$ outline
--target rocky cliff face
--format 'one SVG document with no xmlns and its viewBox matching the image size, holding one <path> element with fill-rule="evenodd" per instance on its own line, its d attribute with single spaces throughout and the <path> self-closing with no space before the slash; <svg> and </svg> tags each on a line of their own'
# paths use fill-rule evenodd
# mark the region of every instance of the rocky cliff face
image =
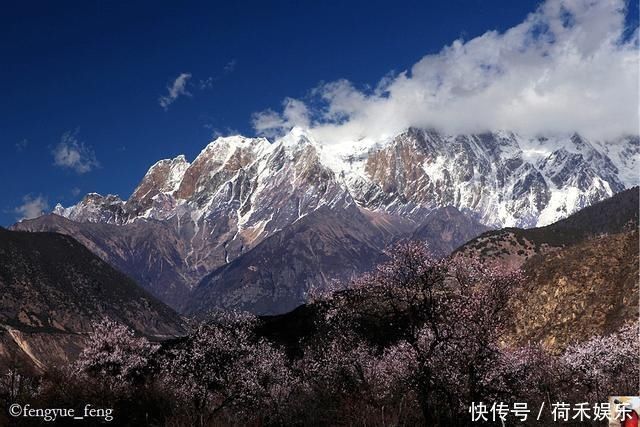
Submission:
<svg viewBox="0 0 640 427">
<path fill-rule="evenodd" d="M 602 335 L 615 331 L 626 322 L 638 319 L 638 258 L 639 188 L 635 187 L 586 208 L 558 222 L 544 227 L 529 229 L 510 228 L 487 232 L 468 242 L 454 252 L 453 256 L 479 259 L 484 262 L 522 269 L 526 278 L 524 287 L 515 292 L 510 302 L 514 314 L 507 340 L 520 344 L 538 342 L 555 351 L 560 351 L 573 342 L 586 339 L 596 334 Z"/>
<path fill-rule="evenodd" d="M 82 347 L 85 334 L 91 330 L 92 323 L 106 317 L 127 325 L 142 334 L 159 339 L 184 334 L 182 321 L 175 312 L 142 289 L 126 276 L 116 270 L 69 236 L 52 233 L 31 233 L 11 231 L 0 229 L 0 285 L 3 291 L 0 301 L 0 325 L 3 331 L 0 338 L 0 364 L 6 365 L 13 359 L 21 359 L 40 368 L 49 364 L 68 360 Z"/>
<path fill-rule="evenodd" d="M 560 351 L 570 344 L 588 339 L 595 335 L 604 335 L 612 333 L 628 322 L 638 320 L 638 274 L 638 232 L 636 228 L 626 232 L 610 235 L 604 235 L 534 257 L 522 266 L 527 278 L 526 286 L 515 295 L 511 302 L 515 314 L 511 327 L 511 339 L 521 344 L 529 342 L 539 342 L 547 348 Z"/>
<path fill-rule="evenodd" d="M 128 200 L 89 193 L 79 204 L 66 208 L 57 205 L 53 214 L 70 220 L 49 216 L 16 224 L 15 229 L 59 231 L 73 236 L 173 306 L 182 308 L 189 294 L 205 276 L 231 264 L 258 246 L 315 212 L 327 209 L 342 219 L 343 213 L 356 212 L 367 220 L 372 233 L 385 231 L 394 238 L 379 240 L 386 242 L 412 236 L 428 240 L 435 252 L 447 252 L 488 227 L 531 226 L 549 223 L 633 185 L 637 179 L 633 172 L 640 150 L 638 137 L 623 138 L 613 143 L 591 142 L 579 136 L 527 139 L 506 131 L 476 135 L 443 135 L 431 130 L 410 129 L 394 138 L 337 145 L 318 143 L 309 132 L 296 128 L 273 144 L 263 138 L 225 137 L 210 143 L 191 164 L 182 156 L 161 161 L 152 166 Z M 357 251 L 367 245 L 356 239 Z M 449 220 L 433 220 L 444 215 Z"/>
<path fill-rule="evenodd" d="M 315 146 L 301 133 L 272 145 L 266 139 L 236 137 L 220 138 L 206 147 L 190 165 L 181 157 L 159 162 L 150 169 L 126 203 L 112 196 L 101 197 L 96 195 L 86 196 L 79 204 L 69 208 L 56 207 L 54 213 L 79 222 L 96 222 L 123 225 L 142 220 L 168 221 L 173 232 L 182 238 L 184 243 L 184 262 L 195 270 L 216 268 L 229 262 L 267 237 L 280 230 L 321 206 L 346 208 L 354 203 L 345 188 L 338 183 L 333 172 L 321 163 Z"/>
</svg>

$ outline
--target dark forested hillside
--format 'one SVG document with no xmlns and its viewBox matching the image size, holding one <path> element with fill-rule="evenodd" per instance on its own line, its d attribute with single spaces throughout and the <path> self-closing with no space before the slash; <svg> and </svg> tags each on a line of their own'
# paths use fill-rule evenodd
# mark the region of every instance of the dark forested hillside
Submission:
<svg viewBox="0 0 640 427">
<path fill-rule="evenodd" d="M 142 289 L 135 282 L 100 259 L 71 237 L 53 233 L 16 232 L 0 229 L 0 284 L 3 293 L 0 299 L 0 323 L 2 327 L 0 357 L 12 359 L 23 357 L 40 366 L 55 362 L 65 361 L 82 347 L 83 334 L 90 331 L 93 322 L 106 317 L 129 326 L 141 334 L 158 338 L 180 335 L 184 332 L 182 322 L 175 312 Z"/>
</svg>

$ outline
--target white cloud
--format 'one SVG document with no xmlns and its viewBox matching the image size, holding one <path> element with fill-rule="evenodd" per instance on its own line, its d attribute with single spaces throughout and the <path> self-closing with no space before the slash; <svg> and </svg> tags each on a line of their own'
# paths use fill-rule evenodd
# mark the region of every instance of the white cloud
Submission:
<svg viewBox="0 0 640 427">
<path fill-rule="evenodd" d="M 48 203 L 46 198 L 40 195 L 34 198 L 30 195 L 23 196 L 23 204 L 15 208 L 14 211 L 18 216 L 18 220 L 29 219 L 35 218 L 44 214 L 45 211 L 49 209 Z"/>
<path fill-rule="evenodd" d="M 261 134 L 268 136 L 275 136 L 282 132 L 282 130 L 289 129 L 294 126 L 300 126 L 306 128 L 310 126 L 309 110 L 304 102 L 291 98 L 286 98 L 283 103 L 283 111 L 281 114 L 269 109 L 258 113 L 253 113 L 252 121 L 254 128 Z"/>
<path fill-rule="evenodd" d="M 220 137 L 224 137 L 236 135 L 240 135 L 240 132 L 236 129 L 228 127 L 221 129 L 208 124 L 204 126 L 205 128 L 210 130 L 211 132 L 211 138 L 214 140 Z"/>
<path fill-rule="evenodd" d="M 181 73 L 173 82 L 172 84 L 167 87 L 168 92 L 167 95 L 159 97 L 159 103 L 162 108 L 166 111 L 171 104 L 181 96 L 191 96 L 191 93 L 187 91 L 187 86 L 188 80 L 193 76 L 189 73 Z"/>
<path fill-rule="evenodd" d="M 99 163 L 96 158 L 94 151 L 83 143 L 77 139 L 78 131 L 66 132 L 62 135 L 60 143 L 53 149 L 54 165 L 65 168 L 70 168 L 81 174 L 88 172 L 99 166 Z"/>
<path fill-rule="evenodd" d="M 457 40 L 437 53 L 425 56 L 408 70 L 392 76 L 386 75 L 373 90 L 360 90 L 344 79 L 323 85 L 310 92 L 312 109 L 303 101 L 287 98 L 281 113 L 268 110 L 253 115 L 253 125 L 258 132 L 268 135 L 278 134 L 295 125 L 308 126 L 318 139 L 327 143 L 393 135 L 411 126 L 432 127 L 447 133 L 474 132 L 503 129 L 512 130 L 526 135 L 578 132 L 590 137 L 607 139 L 638 132 L 639 72 L 638 29 L 624 41 L 626 5 L 623 0 L 549 0 L 528 16 L 524 22 L 502 33 L 491 31 L 468 41 Z"/>
</svg>

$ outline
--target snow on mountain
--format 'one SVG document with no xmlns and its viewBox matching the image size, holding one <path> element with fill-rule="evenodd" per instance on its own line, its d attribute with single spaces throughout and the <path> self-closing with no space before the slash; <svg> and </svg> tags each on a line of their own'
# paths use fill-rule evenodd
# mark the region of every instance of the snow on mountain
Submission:
<svg viewBox="0 0 640 427">
<path fill-rule="evenodd" d="M 67 208 L 58 203 L 54 208 L 53 213 L 70 219 L 79 222 L 90 222 L 116 224 L 120 224 L 126 222 L 126 215 L 124 209 L 124 201 L 120 199 L 117 195 L 110 195 L 103 196 L 97 193 L 89 193 L 77 204 Z"/>
<path fill-rule="evenodd" d="M 639 178 L 636 169 L 639 149 L 637 137 L 625 138 L 612 143 L 590 142 L 576 134 L 564 137 L 546 138 L 525 138 L 510 132 L 498 132 L 475 135 L 444 135 L 428 130 L 410 129 L 392 140 L 374 146 L 368 151 L 361 149 L 353 153 L 337 152 L 338 159 L 326 162 L 342 180 L 360 206 L 410 216 L 446 206 L 453 206 L 471 215 L 486 225 L 497 227 L 512 226 L 529 227 L 549 224 L 593 203 L 638 183 Z"/>
<path fill-rule="evenodd" d="M 410 237 L 426 240 L 433 249 L 443 254 L 489 227 L 530 227 L 548 224 L 638 183 L 637 166 L 640 148 L 638 137 L 625 137 L 613 142 L 591 141 L 577 135 L 529 138 L 505 131 L 471 135 L 444 135 L 432 130 L 410 129 L 392 138 L 364 139 L 348 144 L 319 143 L 306 129 L 296 128 L 273 143 L 266 139 L 237 136 L 219 138 L 207 145 L 190 164 L 183 155 L 154 163 L 127 201 L 113 195 L 88 194 L 76 206 L 55 206 L 54 215 L 20 223 L 16 229 L 62 232 L 76 237 L 102 257 L 128 273 L 164 301 L 181 310 L 194 303 L 190 296 L 200 287 L 207 288 L 207 302 L 229 306 L 251 307 L 263 313 L 273 312 L 302 302 L 310 285 L 319 286 L 362 270 L 391 242 Z"/>
<path fill-rule="evenodd" d="M 609 158 L 619 170 L 618 177 L 626 188 L 630 188 L 638 184 L 640 165 L 640 136 L 628 136 L 619 139 L 612 144 L 608 144 L 600 142 L 596 142 L 599 150 Z"/>
<path fill-rule="evenodd" d="M 126 203 L 115 196 L 88 195 L 78 204 L 69 208 L 56 207 L 54 213 L 78 221 L 124 224 L 143 218 L 162 220 L 175 217 L 195 223 L 195 230 L 224 214 L 245 240 L 257 240 L 295 221 L 318 207 L 356 204 L 362 208 L 409 217 L 421 217 L 436 208 L 454 206 L 489 226 L 541 226 L 565 217 L 579 209 L 638 183 L 639 137 L 625 137 L 613 142 L 589 141 L 577 134 L 550 138 L 527 138 L 505 131 L 475 135 L 443 135 L 432 130 L 410 129 L 394 138 L 356 141 L 352 144 L 320 144 L 305 129 L 293 128 L 288 134 L 272 143 L 263 138 L 221 137 L 212 142 L 190 163 L 182 156 L 157 162 L 149 170 Z"/>
</svg>

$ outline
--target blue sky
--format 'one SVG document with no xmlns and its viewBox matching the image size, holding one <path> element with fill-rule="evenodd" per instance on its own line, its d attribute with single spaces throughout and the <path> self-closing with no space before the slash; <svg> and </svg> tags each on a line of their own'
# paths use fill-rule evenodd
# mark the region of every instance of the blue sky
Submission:
<svg viewBox="0 0 640 427">
<path fill-rule="evenodd" d="M 115 2 L 89 1 L 68 2 L 28 1 L 5 3 L 0 19 L 0 154 L 2 158 L 0 204 L 0 225 L 10 225 L 22 214 L 15 209 L 29 200 L 46 201 L 50 208 L 57 202 L 72 205 L 87 192 L 112 193 L 127 198 L 150 165 L 159 159 L 185 154 L 190 161 L 218 133 L 255 134 L 251 115 L 267 109 L 279 111 L 286 96 L 303 99 L 320 83 L 346 79 L 357 89 L 376 85 L 388 72 L 408 70 L 425 55 L 436 53 L 457 39 L 470 40 L 492 29 L 501 32 L 522 22 L 537 7 L 538 1 L 449 0 L 445 1 L 345 1 Z M 188 74 L 184 93 L 163 109 L 159 101 L 181 74 Z M 631 29 L 637 26 L 637 8 L 633 4 L 626 23 Z"/>
</svg>

